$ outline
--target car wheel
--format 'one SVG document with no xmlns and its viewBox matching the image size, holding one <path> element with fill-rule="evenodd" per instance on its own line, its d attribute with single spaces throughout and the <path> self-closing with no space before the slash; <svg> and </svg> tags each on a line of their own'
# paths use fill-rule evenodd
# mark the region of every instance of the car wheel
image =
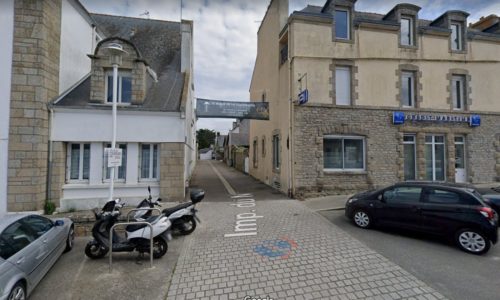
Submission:
<svg viewBox="0 0 500 300">
<path fill-rule="evenodd" d="M 10 300 L 25 300 L 26 298 L 26 291 L 23 283 L 21 282 L 17 282 L 12 289 L 7 299 Z"/>
<path fill-rule="evenodd" d="M 479 255 L 488 252 L 490 248 L 491 244 L 490 240 L 486 238 L 484 234 L 477 230 L 473 229 L 462 229 L 457 232 L 455 237 L 457 245 L 464 251 L 470 253 Z"/>
<path fill-rule="evenodd" d="M 75 235 L 74 227 L 72 225 L 71 227 L 68 234 L 66 242 L 66 247 L 64 252 L 68 252 L 73 248 Z"/>
<path fill-rule="evenodd" d="M 369 214 L 363 210 L 356 210 L 353 215 L 353 220 L 355 225 L 361 228 L 362 228 L 366 229 L 371 227 L 372 223 L 372 222 L 371 218 Z"/>
</svg>

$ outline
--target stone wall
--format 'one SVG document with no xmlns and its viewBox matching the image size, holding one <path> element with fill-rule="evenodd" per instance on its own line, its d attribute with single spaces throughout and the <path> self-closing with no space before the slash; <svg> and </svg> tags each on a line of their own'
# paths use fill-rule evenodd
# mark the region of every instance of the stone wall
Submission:
<svg viewBox="0 0 500 300">
<path fill-rule="evenodd" d="M 137 105 L 141 105 L 144 101 L 146 90 L 146 67 L 143 60 L 138 55 L 135 48 L 130 43 L 120 39 L 113 39 L 100 45 L 96 50 L 96 55 L 92 55 L 90 56 L 92 60 L 91 67 L 92 72 L 91 79 L 91 90 L 90 101 L 96 103 L 106 103 L 106 89 L 107 75 L 108 73 L 112 74 L 113 69 L 110 51 L 104 47 L 110 43 L 119 43 L 127 53 L 122 55 L 118 70 L 119 73 L 123 72 L 127 72 L 132 79 L 131 104 Z M 112 86 L 107 88 L 112 89 Z"/>
<path fill-rule="evenodd" d="M 185 194 L 184 161 L 184 149 L 185 145 L 182 143 L 160 143 L 160 197 L 164 198 L 167 201 L 180 201 L 184 200 Z"/>
<path fill-rule="evenodd" d="M 12 74 L 9 140 L 8 201 L 8 211 L 19 211 L 42 210 L 46 196 L 46 187 L 49 123 L 48 111 L 46 106 L 47 102 L 58 95 L 61 12 L 61 0 L 17 0 L 15 4 Z"/>
<path fill-rule="evenodd" d="M 472 183 L 486 183 L 498 180 L 498 170 L 493 162 L 499 162 L 500 155 L 496 154 L 499 148 L 498 136 L 500 135 L 500 115 L 490 114 L 481 115 L 482 125 L 473 129 L 464 123 L 412 123 L 407 121 L 404 125 L 392 125 L 392 114 L 394 110 L 344 107 L 336 107 L 331 105 L 295 106 L 294 139 L 295 158 L 294 167 L 294 176 L 295 196 L 299 198 L 331 194 L 339 194 L 350 193 L 383 186 L 404 180 L 403 137 L 405 133 L 416 134 L 417 170 L 417 179 L 425 180 L 425 134 L 441 134 L 445 136 L 446 144 L 446 176 L 448 181 L 455 181 L 455 160 L 454 135 L 462 135 L 466 137 L 466 157 L 468 181 Z M 353 172 L 347 171 L 325 171 L 323 167 L 323 135 L 352 135 L 365 137 L 365 170 Z M 445 112 L 450 115 L 465 115 L 469 113 L 461 113 Z M 438 111 L 429 111 L 430 114 Z"/>
<path fill-rule="evenodd" d="M 62 142 L 53 142 L 52 149 L 52 161 L 51 182 L 49 198 L 55 203 L 57 207 L 60 207 L 60 200 L 62 197 L 62 186 L 64 185 L 66 177 L 66 162 L 67 144 Z"/>
</svg>

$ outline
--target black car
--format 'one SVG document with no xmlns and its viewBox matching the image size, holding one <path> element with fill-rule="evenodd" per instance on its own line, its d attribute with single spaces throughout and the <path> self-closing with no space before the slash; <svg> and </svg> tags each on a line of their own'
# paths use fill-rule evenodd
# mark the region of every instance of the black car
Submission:
<svg viewBox="0 0 500 300">
<path fill-rule="evenodd" d="M 346 204 L 345 215 L 353 221 L 356 226 L 363 228 L 368 228 L 374 225 L 383 225 L 441 235 L 452 238 L 461 249 L 467 252 L 475 254 L 482 254 L 487 252 L 492 244 L 497 243 L 497 234 L 498 216 L 494 210 L 486 204 L 480 194 L 468 186 L 448 183 L 418 182 L 406 182 L 397 184 L 381 189 L 357 194 L 348 199 Z"/>
</svg>

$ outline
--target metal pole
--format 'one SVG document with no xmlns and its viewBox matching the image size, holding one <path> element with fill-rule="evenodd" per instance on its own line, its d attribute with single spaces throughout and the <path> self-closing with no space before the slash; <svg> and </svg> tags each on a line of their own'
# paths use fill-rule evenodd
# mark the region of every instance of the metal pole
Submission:
<svg viewBox="0 0 500 300">
<path fill-rule="evenodd" d="M 113 66 L 113 84 L 112 107 L 112 136 L 111 149 L 114 149 L 116 145 L 116 140 L 117 106 L 117 102 L 118 68 L 118 64 L 114 63 Z M 114 181 L 115 175 L 115 171 L 116 167 L 112 167 L 110 171 L 110 177 L 109 196 L 109 200 L 113 200 Z"/>
</svg>

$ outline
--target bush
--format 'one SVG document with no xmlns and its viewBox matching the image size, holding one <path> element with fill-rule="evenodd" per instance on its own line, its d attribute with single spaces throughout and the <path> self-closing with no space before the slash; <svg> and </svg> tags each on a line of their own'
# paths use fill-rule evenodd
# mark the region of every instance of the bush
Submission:
<svg viewBox="0 0 500 300">
<path fill-rule="evenodd" d="M 55 203 L 51 201 L 47 201 L 45 204 L 44 209 L 46 215 L 52 215 L 54 213 L 56 208 Z"/>
</svg>

